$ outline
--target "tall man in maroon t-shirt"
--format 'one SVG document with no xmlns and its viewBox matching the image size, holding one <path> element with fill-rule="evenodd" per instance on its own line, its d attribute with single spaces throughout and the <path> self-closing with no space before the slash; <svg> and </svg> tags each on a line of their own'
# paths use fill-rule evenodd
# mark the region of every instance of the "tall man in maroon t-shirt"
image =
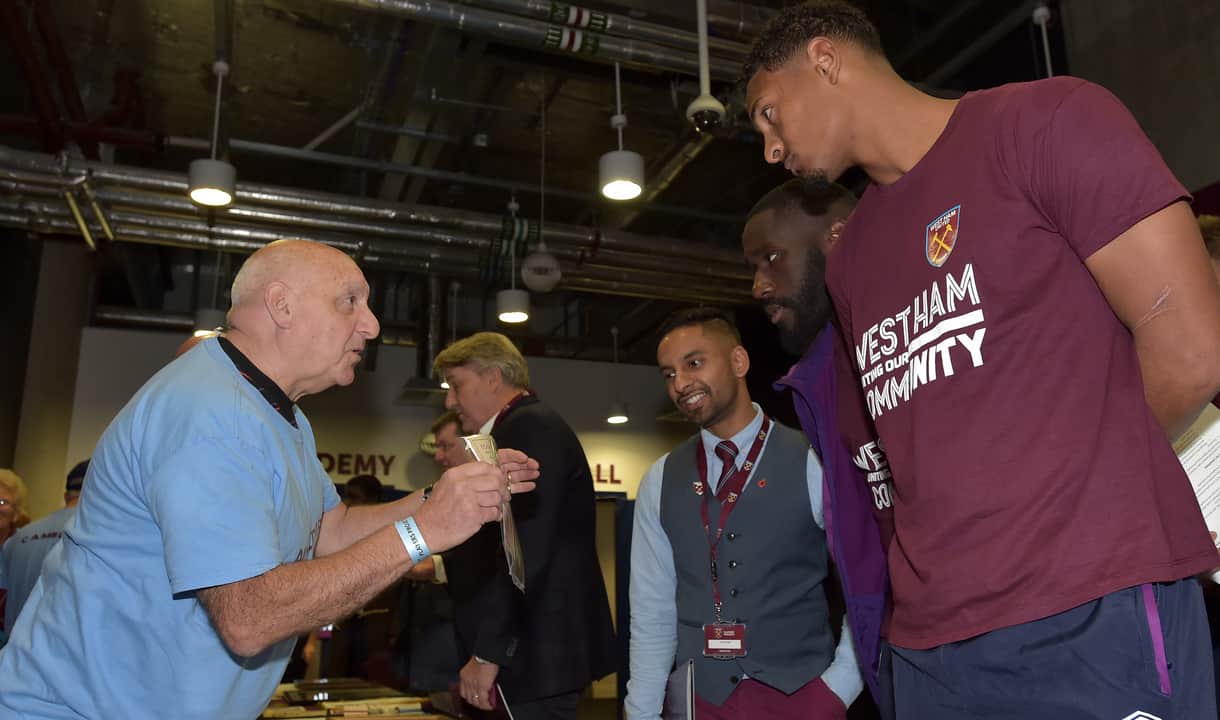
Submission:
<svg viewBox="0 0 1220 720">
<path fill-rule="evenodd" d="M 1220 389 L 1220 293 L 1182 189 L 1122 103 L 1098 86 L 1072 77 L 1010 85 L 946 101 L 925 95 L 899 78 L 882 53 L 877 32 L 860 11 L 839 0 L 786 8 L 764 32 L 745 64 L 749 118 L 763 135 L 765 159 L 814 182 L 826 182 L 854 164 L 874 180 L 828 259 L 827 282 L 843 330 L 846 361 L 852 365 L 879 438 L 845 417 L 844 430 L 860 464 L 875 473 L 887 459 L 893 483 L 873 495 L 879 505 L 892 505 L 893 532 L 887 546 L 894 607 L 886 631 L 894 652 L 894 689 L 898 718 L 1215 718 L 1216 711 L 1206 619 L 1195 575 L 1218 562 L 1192 491 L 1169 443 Z"/>
</svg>

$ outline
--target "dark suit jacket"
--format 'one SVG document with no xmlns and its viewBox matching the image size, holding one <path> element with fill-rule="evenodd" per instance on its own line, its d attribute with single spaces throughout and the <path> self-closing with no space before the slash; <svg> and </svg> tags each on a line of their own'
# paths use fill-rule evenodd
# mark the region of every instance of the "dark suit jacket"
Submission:
<svg viewBox="0 0 1220 720">
<path fill-rule="evenodd" d="M 580 690 L 615 670 L 616 649 L 610 610 L 595 547 L 595 500 L 589 464 L 576 435 L 560 416 L 531 396 L 505 411 L 492 432 L 498 447 L 518 449 L 539 461 L 541 473 L 534 492 L 514 497 L 512 507 L 524 556 L 526 583 L 524 596 L 510 581 L 501 544 L 499 523 L 490 523 L 468 541 L 446 555 L 446 569 L 453 599 L 457 634 L 465 652 L 501 665 L 498 680 L 511 703 Z"/>
</svg>

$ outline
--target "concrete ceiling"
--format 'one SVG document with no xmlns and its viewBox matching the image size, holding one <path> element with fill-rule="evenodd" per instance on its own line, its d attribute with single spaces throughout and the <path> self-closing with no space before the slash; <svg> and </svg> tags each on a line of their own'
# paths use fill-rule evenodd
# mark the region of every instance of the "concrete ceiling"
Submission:
<svg viewBox="0 0 1220 720">
<path fill-rule="evenodd" d="M 392 135 L 349 124 L 316 148 L 323 152 L 465 173 L 520 184 L 521 213 L 532 218 L 539 212 L 540 93 L 546 105 L 546 218 L 552 222 L 622 225 L 634 232 L 672 236 L 721 248 L 736 247 L 742 215 L 763 192 L 786 179 L 784 171 L 760 163 L 761 146 L 747 127 L 723 132 L 705 146 L 652 203 L 625 212 L 594 197 L 598 157 L 617 142 L 608 122 L 614 105 L 613 67 L 580 56 L 562 55 L 323 0 L 233 0 L 230 73 L 224 89 L 222 136 L 295 148 L 302 147 L 359 106 L 359 121 L 407 127 L 415 136 Z M 169 136 L 204 139 L 210 137 L 215 87 L 211 64 L 217 50 L 216 3 L 212 0 L 37 0 L 50 6 L 88 118 L 94 119 L 113 109 L 119 71 L 138 71 L 139 116 L 125 118 L 125 127 Z M 941 89 L 962 90 L 1038 76 L 1027 19 L 972 52 L 972 44 L 1028 5 L 987 0 L 868 0 L 860 3 L 879 26 L 888 51 L 912 80 L 928 77 L 971 50 L 971 60 L 936 83 Z M 507 190 L 235 152 L 231 156 L 241 180 L 499 213 L 510 198 Z M 683 111 L 698 89 L 693 77 L 654 68 L 626 67 L 622 71 L 627 147 L 644 155 L 652 178 L 695 139 Z M 646 0 L 588 1 L 590 7 L 694 31 L 693 2 L 656 3 Z M 0 48 L 0 115 L 33 116 L 37 107 L 12 48 Z M 112 155 L 116 162 L 181 172 L 201 150 L 116 145 Z M 585 309 L 580 332 L 606 338 L 609 324 L 640 306 L 639 300 L 600 299 Z M 761 16 L 785 3 L 759 0 L 743 9 L 725 0 L 712 0 L 713 11 Z M 659 301 L 630 315 L 643 329 L 655 324 L 674 304 Z M 40 150 L 36 135 L 0 132 L 0 144 Z M 144 249 L 130 264 L 166 262 L 166 254 Z M 26 0 L 14 0 L 31 35 L 34 27 Z M 129 267 L 124 277 L 173 277 L 169 271 L 133 273 Z M 566 295 L 552 301 L 568 317 L 572 298 Z M 726 98 L 733 96 L 730 84 L 716 83 L 715 90 Z M 156 297 L 146 289 L 121 298 Z M 508 108 L 483 109 L 446 100 Z M 419 138 L 420 132 L 446 137 L 442 140 Z M 555 190 L 588 197 L 560 197 Z M 62 107 L 62 90 L 51 88 Z M 42 58 L 50 76 L 52 59 Z"/>
</svg>

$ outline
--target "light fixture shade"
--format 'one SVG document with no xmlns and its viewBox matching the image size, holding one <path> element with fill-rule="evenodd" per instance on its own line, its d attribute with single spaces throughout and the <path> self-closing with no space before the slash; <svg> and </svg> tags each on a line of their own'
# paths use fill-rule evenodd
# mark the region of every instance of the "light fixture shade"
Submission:
<svg viewBox="0 0 1220 720">
<path fill-rule="evenodd" d="M 629 418 L 626 405 L 619 401 L 612 402 L 606 421 L 610 424 L 623 424 L 628 422 Z"/>
<path fill-rule="evenodd" d="M 505 323 L 513 324 L 525 322 L 529 317 L 529 295 L 527 291 L 513 288 L 500 290 L 497 294 L 497 308 L 499 320 Z"/>
<path fill-rule="evenodd" d="M 235 191 L 236 171 L 234 166 L 222 161 L 204 158 L 192 161 L 189 166 L 188 181 L 188 192 L 191 199 L 198 204 L 209 207 L 221 207 L 229 205 L 233 199 Z"/>
<path fill-rule="evenodd" d="M 213 308 L 200 308 L 195 312 L 194 334 L 197 336 L 203 336 L 215 331 L 224 327 L 227 319 L 225 311 Z"/>
<path fill-rule="evenodd" d="M 644 183 L 644 160 L 640 154 L 625 150 L 615 150 L 603 154 L 599 161 L 599 183 L 602 194 L 609 199 L 622 201 L 636 198 L 641 194 Z"/>
<path fill-rule="evenodd" d="M 525 258 L 521 266 L 521 279 L 530 290 L 543 293 L 552 291 L 558 284 L 562 278 L 562 271 L 558 261 L 551 253 L 543 251 L 535 251 Z"/>
</svg>

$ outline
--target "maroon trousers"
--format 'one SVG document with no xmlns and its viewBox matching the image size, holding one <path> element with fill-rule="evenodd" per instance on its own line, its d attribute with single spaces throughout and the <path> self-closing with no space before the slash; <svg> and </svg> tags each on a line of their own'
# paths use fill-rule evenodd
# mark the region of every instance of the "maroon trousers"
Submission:
<svg viewBox="0 0 1220 720">
<path fill-rule="evenodd" d="M 843 702 L 817 677 L 790 695 L 751 679 L 746 679 L 739 684 L 723 705 L 717 706 L 696 696 L 696 715 L 699 720 L 786 720 L 797 718 L 812 720 L 846 720 L 846 709 Z"/>
</svg>

